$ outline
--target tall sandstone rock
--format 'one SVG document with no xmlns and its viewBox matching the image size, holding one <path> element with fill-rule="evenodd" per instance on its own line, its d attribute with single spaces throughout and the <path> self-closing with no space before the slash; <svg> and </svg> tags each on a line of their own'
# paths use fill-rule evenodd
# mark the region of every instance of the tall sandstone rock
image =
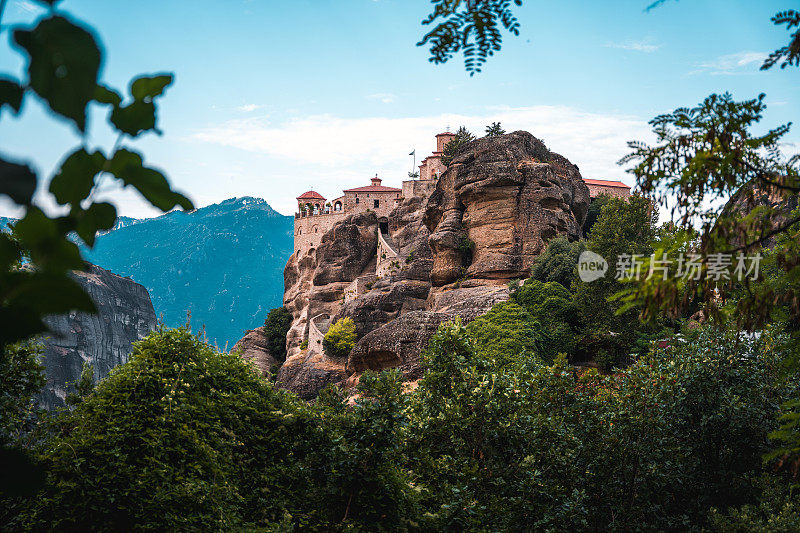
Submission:
<svg viewBox="0 0 800 533">
<path fill-rule="evenodd" d="M 40 406 L 50 409 L 64 405 L 64 398 L 70 390 L 70 384 L 79 380 L 84 362 L 93 365 L 95 380 L 103 379 L 115 366 L 127 362 L 132 349 L 132 343 L 141 339 L 155 328 L 157 322 L 150 296 L 144 287 L 133 281 L 92 265 L 84 272 L 75 272 L 74 277 L 96 304 L 99 313 L 92 315 L 78 312 L 47 317 L 45 321 L 51 332 L 43 337 L 44 350 L 41 361 L 45 367 L 46 385 L 38 398 Z"/>
<path fill-rule="evenodd" d="M 565 158 L 548 150 L 542 142 L 525 131 L 501 136 L 479 139 L 464 146 L 438 181 L 418 183 L 424 193 L 402 200 L 388 217 L 388 232 L 383 238 L 398 255 L 397 267 L 388 275 L 376 278 L 379 222 L 374 213 L 352 215 L 325 234 L 319 247 L 304 254 L 294 253 L 284 271 L 285 284 L 284 303 L 294 318 L 287 339 L 287 359 L 278 373 L 277 383 L 307 398 L 313 398 L 327 383 L 354 384 L 363 370 L 399 367 L 409 381 L 421 376 L 419 356 L 440 323 L 459 315 L 466 323 L 508 298 L 507 281 L 526 276 L 549 240 L 559 235 L 578 240 L 589 204 L 589 192 L 577 168 Z M 344 316 L 354 319 L 359 340 L 348 358 L 338 359 L 326 355 L 318 341 L 326 325 Z M 353 295 L 355 281 L 360 278 L 365 289 Z M 302 340 L 308 340 L 308 347 L 301 350 Z"/>
</svg>

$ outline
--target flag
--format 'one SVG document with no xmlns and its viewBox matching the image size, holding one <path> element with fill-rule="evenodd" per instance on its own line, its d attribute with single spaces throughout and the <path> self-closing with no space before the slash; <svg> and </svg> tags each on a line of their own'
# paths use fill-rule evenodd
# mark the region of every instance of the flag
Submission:
<svg viewBox="0 0 800 533">
<path fill-rule="evenodd" d="M 414 156 L 415 154 L 415 150 L 414 150 L 410 153 L 409 154 L 409 155 Z"/>
</svg>

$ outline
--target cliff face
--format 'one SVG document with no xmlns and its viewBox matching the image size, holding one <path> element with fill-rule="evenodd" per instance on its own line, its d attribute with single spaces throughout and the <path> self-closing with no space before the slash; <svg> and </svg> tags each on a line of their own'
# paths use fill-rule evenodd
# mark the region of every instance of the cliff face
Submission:
<svg viewBox="0 0 800 533">
<path fill-rule="evenodd" d="M 459 315 L 465 323 L 488 311 L 495 304 L 508 298 L 507 281 L 528 276 L 533 263 L 551 238 L 564 235 L 577 240 L 589 205 L 589 192 L 576 167 L 528 133 L 516 132 L 502 136 L 477 140 L 463 147 L 439 181 L 417 182 L 422 193 L 405 199 L 388 216 L 388 231 L 380 234 L 377 216 L 369 212 L 351 216 L 325 234 L 318 249 L 291 256 L 284 272 L 285 283 L 284 304 L 294 317 L 287 339 L 288 358 L 278 373 L 278 384 L 311 399 L 328 383 L 353 384 L 363 370 L 400 367 L 407 379 L 417 379 L 421 373 L 418 357 L 441 322 Z M 344 316 L 354 319 L 359 340 L 346 360 L 329 357 L 314 339 L 324 334 L 327 325 Z M 304 339 L 309 340 L 307 349 L 300 350 Z"/>
<path fill-rule="evenodd" d="M 45 367 L 47 383 L 39 398 L 40 405 L 49 409 L 63 405 L 64 398 L 69 390 L 68 383 L 78 381 L 84 362 L 94 365 L 95 380 L 105 377 L 112 368 L 127 361 L 132 348 L 131 344 L 147 335 L 156 325 L 156 316 L 147 290 L 141 285 L 96 266 L 91 266 L 87 272 L 75 272 L 74 277 L 88 293 L 98 308 L 98 314 L 73 313 L 48 317 L 46 323 L 52 332 L 43 339 L 45 347 L 42 360 Z"/>
</svg>

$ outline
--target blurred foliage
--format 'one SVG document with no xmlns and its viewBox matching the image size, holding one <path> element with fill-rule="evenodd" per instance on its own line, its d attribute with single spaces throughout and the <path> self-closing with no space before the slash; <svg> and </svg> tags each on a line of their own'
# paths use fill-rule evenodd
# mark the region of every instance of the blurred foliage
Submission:
<svg viewBox="0 0 800 533">
<path fill-rule="evenodd" d="M 501 49 L 502 39 L 502 28 L 514 35 L 519 35 L 519 23 L 511 8 L 512 4 L 522 6 L 522 0 L 432 0 L 434 10 L 422 21 L 423 25 L 437 24 L 416 44 L 420 46 L 429 45 L 430 61 L 436 64 L 446 63 L 455 53 L 463 52 L 465 68 L 471 76 L 478 72 L 489 57 Z"/>
<path fill-rule="evenodd" d="M 172 75 L 166 74 L 140 76 L 130 83 L 128 99 L 99 80 L 104 54 L 93 29 L 59 11 L 56 2 L 48 2 L 52 9 L 30 27 L 22 26 L 11 28 L 12 45 L 24 61 L 24 77 L 20 80 L 9 74 L 0 74 L 0 113 L 19 115 L 29 99 L 39 98 L 55 116 L 54 128 L 59 119 L 66 119 L 83 138 L 80 146 L 65 156 L 49 183 L 48 189 L 55 203 L 65 208 L 60 216 L 47 215 L 33 197 L 41 178 L 27 165 L 0 158 L 0 192 L 25 211 L 14 227 L 14 235 L 0 233 L 0 320 L 5 325 L 0 331 L 0 348 L 44 331 L 43 315 L 74 311 L 95 312 L 95 305 L 69 275 L 70 271 L 84 268 L 76 239 L 91 247 L 98 232 L 113 227 L 117 214 L 113 205 L 94 199 L 98 184 L 104 176 L 134 188 L 155 207 L 167 211 L 176 206 L 192 210 L 192 204 L 186 197 L 172 190 L 162 173 L 145 165 L 142 155 L 123 145 L 124 141 L 150 131 L 158 132 L 155 101 L 172 82 Z M 92 105 L 110 109 L 109 123 L 118 134 L 117 143 L 108 153 L 86 147 L 87 112 Z M 31 268 L 18 268 L 23 259 Z"/>
<path fill-rule="evenodd" d="M 766 70 L 779 63 L 782 69 L 788 66 L 800 66 L 800 12 L 793 10 L 787 10 L 776 14 L 771 20 L 776 25 L 786 25 L 787 30 L 791 31 L 794 28 L 799 28 L 790 35 L 789 44 L 772 52 L 761 67 L 762 70 Z"/>
</svg>

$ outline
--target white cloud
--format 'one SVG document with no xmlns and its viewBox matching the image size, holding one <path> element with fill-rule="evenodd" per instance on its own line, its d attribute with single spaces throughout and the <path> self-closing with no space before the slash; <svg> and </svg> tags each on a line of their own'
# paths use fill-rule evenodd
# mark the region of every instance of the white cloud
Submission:
<svg viewBox="0 0 800 533">
<path fill-rule="evenodd" d="M 589 113 L 572 108 L 559 106 L 534 106 L 521 108 L 495 107 L 475 115 L 446 114 L 401 118 L 372 117 L 360 118 L 345 118 L 328 114 L 298 118 L 275 125 L 261 118 L 231 120 L 217 126 L 197 131 L 193 136 L 195 140 L 261 154 L 275 159 L 270 166 L 276 169 L 297 168 L 296 177 L 292 180 L 294 188 L 306 190 L 312 186 L 324 194 L 335 194 L 344 187 L 358 185 L 377 172 L 389 183 L 398 186 L 412 166 L 411 150 L 416 149 L 418 163 L 435 148 L 434 135 L 449 125 L 453 128 L 463 124 L 477 134 L 482 134 L 486 125 L 499 120 L 507 131 L 526 130 L 543 140 L 551 150 L 560 153 L 579 166 L 585 178 L 618 179 L 633 183 L 616 163 L 628 151 L 626 142 L 635 139 L 649 139 L 649 128 L 645 121 L 624 115 Z M 261 171 L 270 176 L 273 171 L 265 167 Z"/>
<path fill-rule="evenodd" d="M 389 93 L 376 93 L 367 96 L 368 99 L 379 100 L 383 103 L 387 104 L 392 103 L 396 101 L 396 95 Z"/>
<path fill-rule="evenodd" d="M 769 54 L 762 52 L 744 51 L 738 53 L 723 55 L 711 61 L 703 62 L 696 64 L 697 69 L 691 73 L 709 73 L 713 75 L 731 75 L 757 71 Z"/>
<path fill-rule="evenodd" d="M 37 13 L 40 11 L 40 7 L 28 0 L 18 0 L 15 4 L 16 8 L 21 12 L 32 13 Z"/>
<path fill-rule="evenodd" d="M 634 41 L 628 41 L 613 43 L 607 43 L 605 46 L 609 48 L 613 48 L 647 53 L 651 53 L 656 51 L 661 48 L 661 45 L 653 43 L 651 39 L 644 39 L 646 40 Z"/>
<path fill-rule="evenodd" d="M 237 110 L 248 113 L 260 109 L 264 107 L 263 105 L 255 104 L 250 103 L 252 104 L 245 104 L 237 107 Z"/>
</svg>

